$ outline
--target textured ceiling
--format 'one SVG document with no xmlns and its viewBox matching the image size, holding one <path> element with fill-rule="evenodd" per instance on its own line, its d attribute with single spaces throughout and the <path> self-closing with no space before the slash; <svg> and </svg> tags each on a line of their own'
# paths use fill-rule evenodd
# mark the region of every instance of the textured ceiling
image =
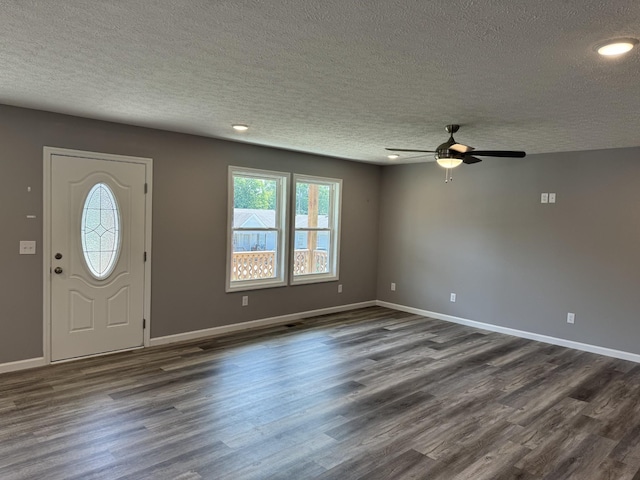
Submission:
<svg viewBox="0 0 640 480">
<path fill-rule="evenodd" d="M 640 37 L 640 0 L 434 0 L 282 0 L 278 1 L 150 0 L 2 0 L 0 20 L 0 103 L 378 163 L 389 163 L 383 147 L 432 148 L 446 140 L 445 123 L 463 124 L 456 140 L 482 149 L 522 149 L 532 153 L 640 146 L 640 48 L 623 58 L 604 59 L 593 52 L 593 45 L 604 39 L 623 36 Z M 241 135 L 229 128 L 232 123 L 248 123 L 252 129 Z"/>
</svg>

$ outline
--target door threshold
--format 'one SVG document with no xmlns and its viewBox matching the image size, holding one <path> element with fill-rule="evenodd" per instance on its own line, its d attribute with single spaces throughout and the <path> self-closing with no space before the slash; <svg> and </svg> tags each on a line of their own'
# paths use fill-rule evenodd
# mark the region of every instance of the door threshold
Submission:
<svg viewBox="0 0 640 480">
<path fill-rule="evenodd" d="M 121 353 L 139 350 L 146 348 L 143 346 L 134 347 L 120 350 L 117 350 L 99 353 L 65 359 L 57 360 L 50 360 L 50 365 L 66 363 L 86 359 L 99 357 L 111 355 Z"/>
</svg>

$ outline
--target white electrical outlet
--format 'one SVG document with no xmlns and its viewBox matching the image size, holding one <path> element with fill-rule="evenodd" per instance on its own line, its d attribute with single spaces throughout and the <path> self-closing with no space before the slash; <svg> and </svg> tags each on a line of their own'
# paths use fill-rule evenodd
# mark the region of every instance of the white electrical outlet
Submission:
<svg viewBox="0 0 640 480">
<path fill-rule="evenodd" d="M 391 286 L 391 291 L 396 291 L 396 283 L 393 283 L 392 281 Z"/>
<path fill-rule="evenodd" d="M 21 255 L 26 254 L 36 254 L 36 241 L 20 241 L 19 246 L 19 252 Z"/>
<path fill-rule="evenodd" d="M 242 306 L 248 306 L 249 302 L 248 296 L 242 296 Z"/>
<path fill-rule="evenodd" d="M 342 293 L 343 289 L 343 288 L 342 284 L 339 284 L 338 287 L 338 293 Z"/>
<path fill-rule="evenodd" d="M 456 301 L 457 296 L 456 293 L 451 293 L 450 296 L 450 302 L 455 303 Z"/>
<path fill-rule="evenodd" d="M 556 193 L 549 193 L 549 199 L 548 197 L 549 203 L 556 203 Z"/>
<path fill-rule="evenodd" d="M 567 315 L 567 323 L 572 324 L 576 323 L 575 322 L 575 313 L 573 313 L 569 312 Z"/>
<path fill-rule="evenodd" d="M 541 193 L 541 203 L 545 204 L 549 202 L 549 194 L 547 193 Z"/>
</svg>

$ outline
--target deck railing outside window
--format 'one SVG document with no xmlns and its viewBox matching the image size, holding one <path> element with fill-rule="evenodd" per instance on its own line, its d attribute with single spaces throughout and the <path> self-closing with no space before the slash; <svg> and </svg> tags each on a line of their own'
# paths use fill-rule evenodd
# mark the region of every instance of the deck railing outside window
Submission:
<svg viewBox="0 0 640 480">
<path fill-rule="evenodd" d="M 232 281 L 249 280 L 269 278 L 274 278 L 276 273 L 274 264 L 275 258 L 275 251 L 250 251 L 248 252 L 233 252 L 232 265 L 232 273 L 231 277 Z M 317 250 L 313 251 L 313 260 L 310 262 L 310 251 L 307 249 L 294 251 L 294 272 L 296 275 L 313 273 L 323 273 L 327 271 L 328 256 L 326 251 L 322 250 Z"/>
</svg>

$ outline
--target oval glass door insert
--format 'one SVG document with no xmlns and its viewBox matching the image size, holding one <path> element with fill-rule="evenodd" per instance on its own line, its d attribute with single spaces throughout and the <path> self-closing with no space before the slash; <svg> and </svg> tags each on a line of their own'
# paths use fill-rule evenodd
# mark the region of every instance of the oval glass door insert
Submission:
<svg viewBox="0 0 640 480">
<path fill-rule="evenodd" d="M 106 183 L 96 183 L 88 193 L 84 203 L 81 220 L 81 240 L 84 259 L 89 271 L 93 277 L 99 280 L 106 279 L 112 272 L 117 262 L 121 245 L 120 224 L 120 213 L 114 193 Z"/>
</svg>

